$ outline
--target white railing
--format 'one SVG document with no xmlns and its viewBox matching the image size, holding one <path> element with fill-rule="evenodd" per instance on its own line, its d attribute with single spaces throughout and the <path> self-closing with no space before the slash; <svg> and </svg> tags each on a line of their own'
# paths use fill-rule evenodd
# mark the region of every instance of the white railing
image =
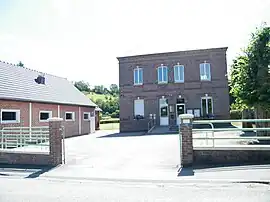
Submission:
<svg viewBox="0 0 270 202">
<path fill-rule="evenodd" d="M 263 140 L 270 140 L 270 136 L 258 136 L 256 132 L 263 131 L 270 131 L 270 127 L 254 128 L 231 127 L 229 128 L 214 128 L 214 123 L 222 123 L 245 122 L 256 122 L 254 123 L 270 122 L 270 119 L 243 119 L 241 120 L 212 120 L 194 121 L 193 123 L 194 125 L 207 124 L 211 126 L 211 128 L 192 129 L 193 133 L 193 143 L 194 147 L 210 147 L 214 148 L 219 147 L 231 147 L 229 146 L 235 147 L 239 146 L 240 147 L 253 147 L 253 145 L 248 144 L 250 140 L 253 143 L 258 143 Z M 254 134 L 249 134 L 245 136 L 244 132 L 249 132 L 247 131 L 254 132 Z M 265 145 L 262 147 L 268 147 L 270 150 L 270 145 Z M 263 145 L 254 145 L 256 147 L 259 147 Z"/>
<path fill-rule="evenodd" d="M 4 127 L 4 128 L 0 130 L 0 150 L 8 151 L 25 152 L 49 152 L 49 129 L 46 125 L 46 127 Z"/>
</svg>

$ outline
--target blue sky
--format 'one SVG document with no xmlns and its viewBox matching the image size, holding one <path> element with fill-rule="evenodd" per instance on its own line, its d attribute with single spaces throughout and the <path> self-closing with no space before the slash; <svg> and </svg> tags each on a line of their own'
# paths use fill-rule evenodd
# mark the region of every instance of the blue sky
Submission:
<svg viewBox="0 0 270 202">
<path fill-rule="evenodd" d="M 131 0 L 26 0 L 0 0 L 0 60 L 16 63 L 20 60 L 29 68 L 65 77 L 71 80 L 84 80 L 92 84 L 103 84 L 118 83 L 118 65 L 117 56 L 184 50 L 189 49 L 206 48 L 228 46 L 228 65 L 232 59 L 247 42 L 252 31 L 263 22 L 270 24 L 270 0 L 258 0 L 254 1 L 242 0 Z"/>
</svg>

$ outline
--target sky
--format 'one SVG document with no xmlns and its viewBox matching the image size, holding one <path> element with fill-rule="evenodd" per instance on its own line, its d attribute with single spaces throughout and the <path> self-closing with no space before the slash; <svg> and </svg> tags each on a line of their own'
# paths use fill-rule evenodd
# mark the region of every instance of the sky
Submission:
<svg viewBox="0 0 270 202">
<path fill-rule="evenodd" d="M 21 61 L 29 68 L 67 78 L 72 81 L 84 80 L 91 85 L 103 85 L 107 86 L 112 83 L 118 84 L 118 62 L 116 57 L 130 55 L 209 48 L 222 47 L 228 47 L 227 58 L 229 67 L 232 60 L 248 42 L 251 32 L 264 21 L 270 26 L 270 0 L 264 0 L 167 0 L 33 0 L 0 0 L 0 60 L 16 64 Z"/>
</svg>

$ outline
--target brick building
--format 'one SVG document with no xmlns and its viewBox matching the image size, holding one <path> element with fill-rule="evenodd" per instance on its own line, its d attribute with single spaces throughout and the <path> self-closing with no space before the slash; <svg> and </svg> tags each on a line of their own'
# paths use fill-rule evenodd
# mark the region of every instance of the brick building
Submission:
<svg viewBox="0 0 270 202">
<path fill-rule="evenodd" d="M 64 119 L 65 136 L 69 137 L 78 135 L 91 133 L 95 131 L 95 113 L 96 105 L 86 96 L 74 87 L 74 85 L 66 79 L 48 74 L 41 73 L 37 71 L 11 64 L 5 63 L 0 61 L 0 128 L 15 126 L 31 127 L 48 125 L 47 119 L 51 117 L 60 117 Z"/>
<path fill-rule="evenodd" d="M 210 118 L 223 119 L 229 118 L 229 98 L 226 55 L 227 47 L 222 48 L 218 48 L 172 52 L 132 56 L 118 57 L 119 65 L 120 106 L 120 131 L 130 131 L 147 130 L 150 116 L 155 117 L 157 125 L 172 127 L 179 125 L 179 115 L 185 113 L 191 113 L 198 119 Z"/>
</svg>

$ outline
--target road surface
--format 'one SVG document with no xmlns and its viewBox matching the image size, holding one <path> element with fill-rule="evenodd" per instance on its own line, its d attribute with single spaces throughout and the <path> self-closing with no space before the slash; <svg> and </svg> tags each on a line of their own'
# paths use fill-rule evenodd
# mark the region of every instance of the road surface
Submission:
<svg viewBox="0 0 270 202">
<path fill-rule="evenodd" d="M 213 202 L 211 201 L 220 202 L 255 202 L 269 202 L 270 198 L 270 186 L 261 184 L 238 184 L 230 183 L 226 184 L 212 183 L 179 183 L 175 184 L 171 183 L 138 183 L 126 182 L 84 181 L 60 180 L 21 179 L 2 177 L 0 179 L 0 201 L 3 202 L 59 202 L 69 202 L 73 201 L 88 202 L 114 202 L 112 201 L 123 202 L 148 201 L 155 202 L 177 202 L 181 201 L 196 202 Z"/>
</svg>

